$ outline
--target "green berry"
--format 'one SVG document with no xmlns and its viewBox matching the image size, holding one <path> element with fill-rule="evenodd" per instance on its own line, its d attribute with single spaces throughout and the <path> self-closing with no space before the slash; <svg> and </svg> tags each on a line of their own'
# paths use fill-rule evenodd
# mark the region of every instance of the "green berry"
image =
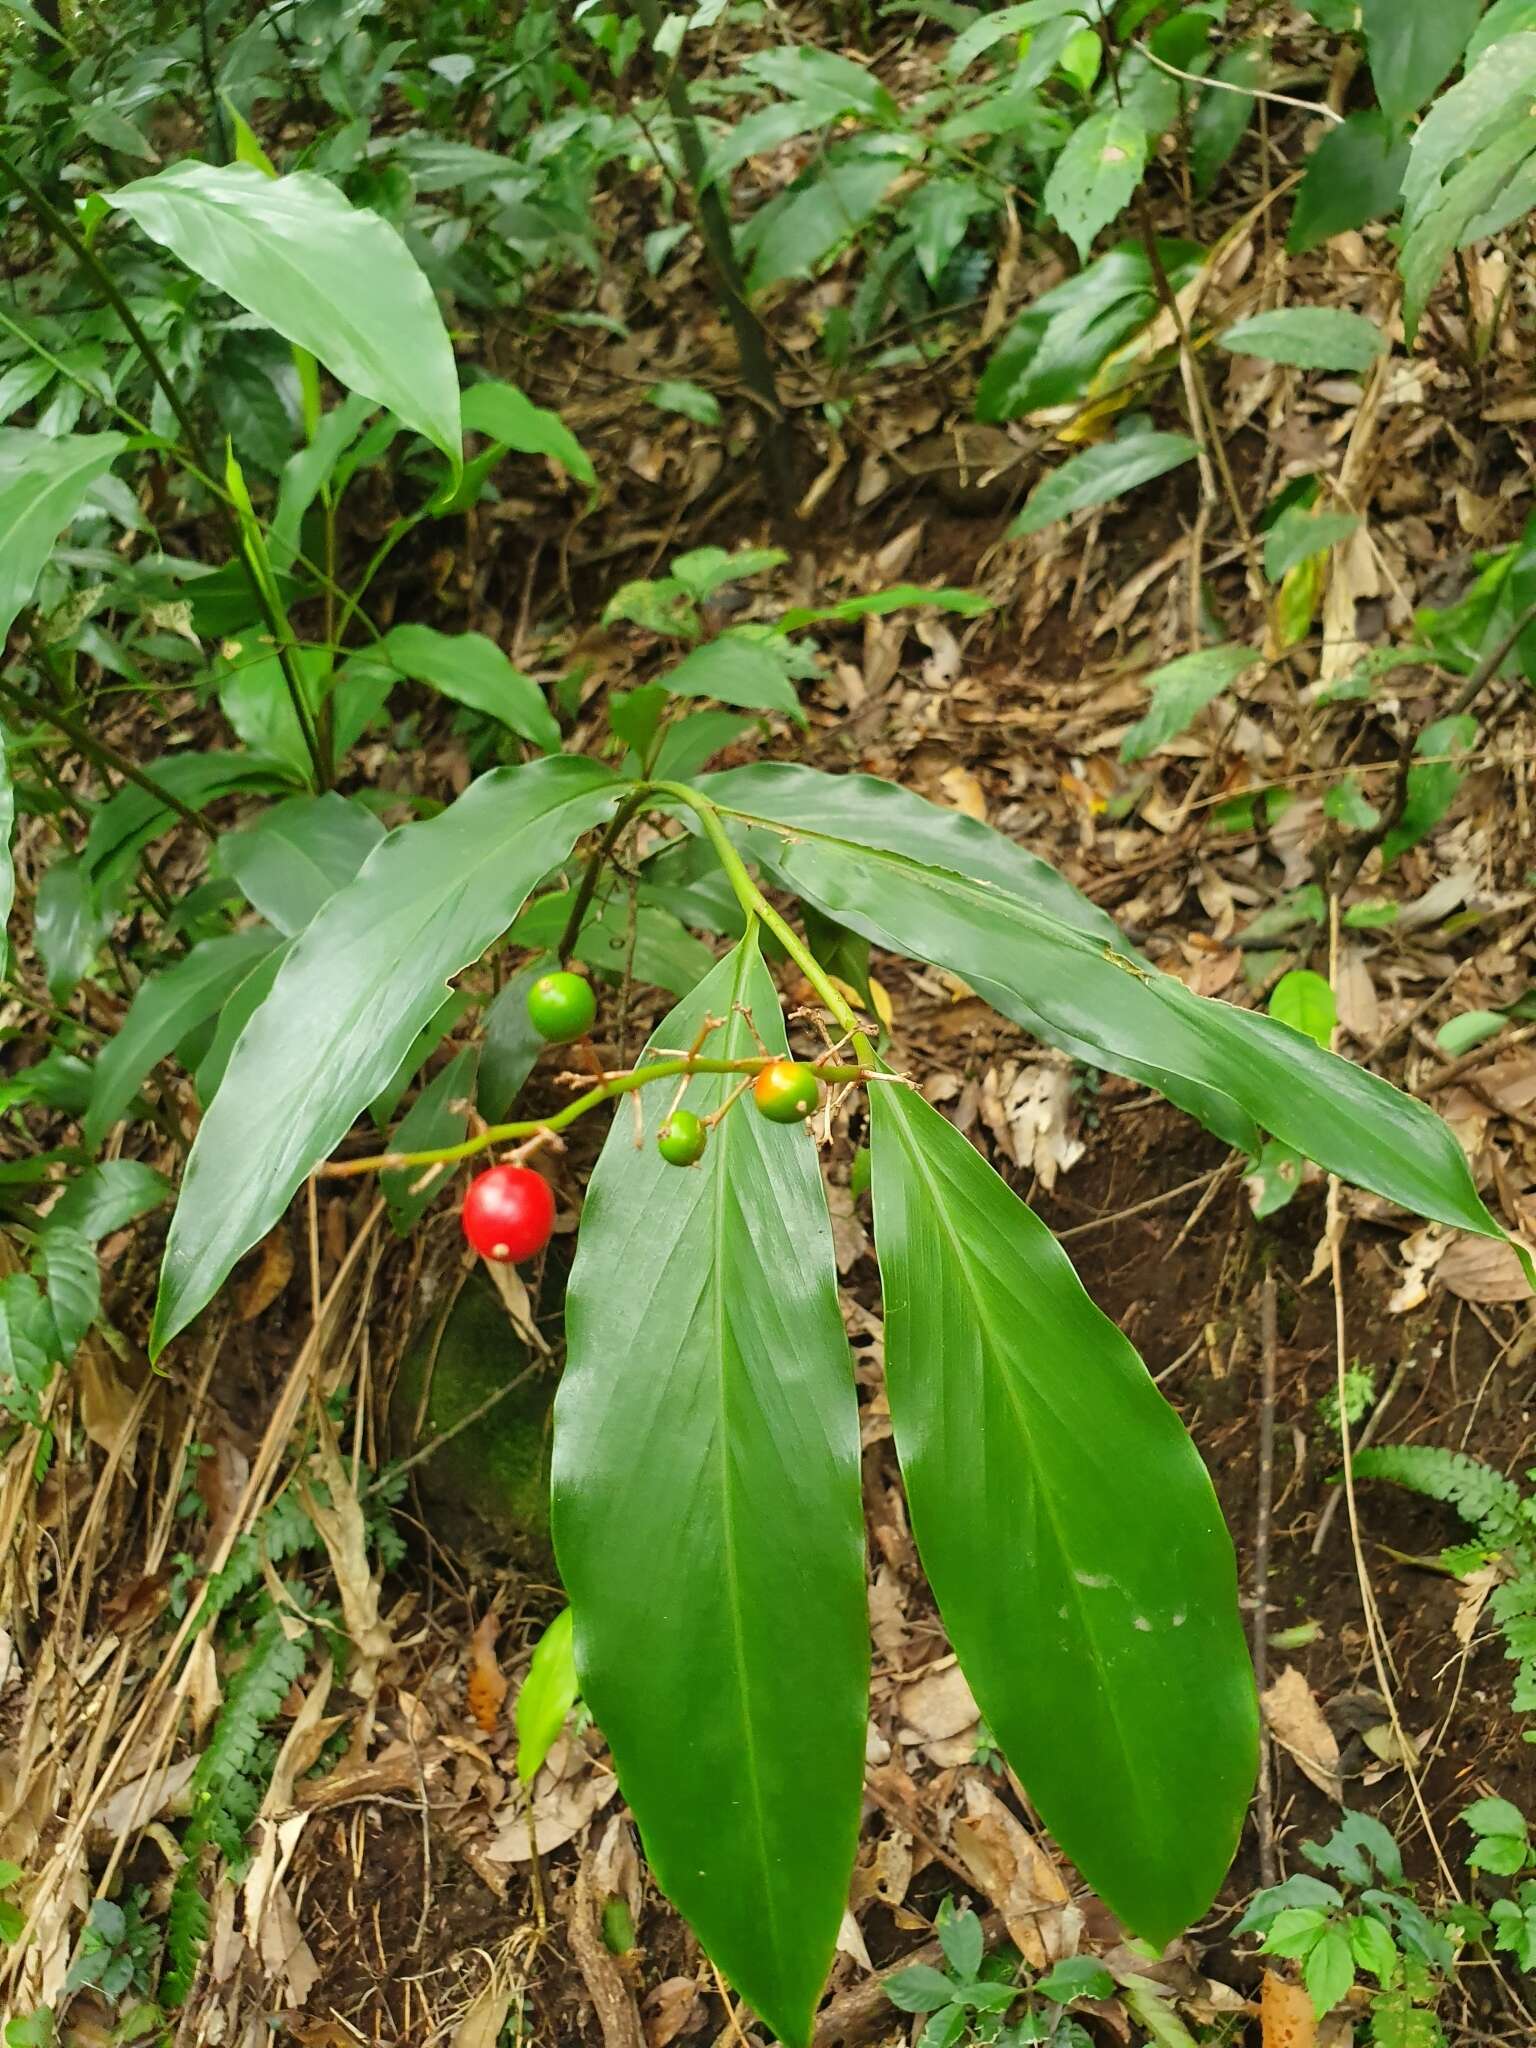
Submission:
<svg viewBox="0 0 1536 2048">
<path fill-rule="evenodd" d="M 760 1071 L 754 1084 L 753 1093 L 757 1109 L 766 1118 L 774 1123 L 790 1124 L 802 1121 L 814 1111 L 819 1100 L 820 1083 L 814 1070 L 806 1064 L 778 1059 Z"/>
<path fill-rule="evenodd" d="M 688 1110 L 674 1110 L 663 1124 L 657 1138 L 657 1148 L 664 1160 L 673 1165 L 683 1167 L 694 1165 L 703 1155 L 709 1133 L 700 1118 Z"/>
<path fill-rule="evenodd" d="M 527 1012 L 534 1030 L 547 1042 L 564 1044 L 586 1036 L 596 1016 L 596 998 L 591 984 L 579 975 L 562 971 L 542 975 L 530 989 L 527 1000 Z"/>
</svg>

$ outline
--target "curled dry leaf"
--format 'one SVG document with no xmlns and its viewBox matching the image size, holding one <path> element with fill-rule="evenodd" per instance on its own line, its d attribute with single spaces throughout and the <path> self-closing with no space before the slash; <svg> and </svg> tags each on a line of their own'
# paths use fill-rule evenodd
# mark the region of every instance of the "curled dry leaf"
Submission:
<svg viewBox="0 0 1536 2048">
<path fill-rule="evenodd" d="M 1266 1969 L 1264 1976 L 1261 2006 L 1262 2048 L 1314 2048 L 1317 2035 L 1317 2023 L 1311 1998 L 1303 1986 Z"/>
<path fill-rule="evenodd" d="M 273 1305 L 286 1288 L 293 1274 L 295 1263 L 293 1248 L 286 1226 L 280 1223 L 271 1230 L 261 1242 L 256 1254 L 256 1263 L 238 1289 L 236 1296 L 236 1313 L 241 1323 L 253 1321 Z"/>
<path fill-rule="evenodd" d="M 1082 1925 L 1082 1914 L 1071 1903 L 1067 1885 L 1052 1859 L 1006 1805 L 977 1777 L 969 1777 L 965 1785 L 967 1814 L 955 1821 L 952 1836 L 955 1853 L 980 1888 L 1002 1914 L 1011 1939 L 1031 1969 L 1042 1970 L 1058 1958 L 1074 1952 Z"/>
<path fill-rule="evenodd" d="M 1296 1667 L 1286 1666 L 1261 1697 L 1265 1721 L 1275 1741 L 1288 1753 L 1308 1780 L 1342 1805 L 1343 1791 L 1337 1742 L 1303 1675 Z"/>
<path fill-rule="evenodd" d="M 693 2031 L 704 2018 L 704 2008 L 698 1984 L 693 1977 L 675 1976 L 664 1980 L 649 1991 L 644 1999 L 642 2014 L 647 2048 L 669 2048 L 669 2044 L 678 2037 Z"/>
<path fill-rule="evenodd" d="M 495 1733 L 508 1689 L 508 1681 L 496 1658 L 495 1647 L 501 1623 L 494 1612 L 488 1612 L 474 1630 L 470 1643 L 467 1691 L 469 1708 L 478 1728 L 486 1735 Z"/>
</svg>

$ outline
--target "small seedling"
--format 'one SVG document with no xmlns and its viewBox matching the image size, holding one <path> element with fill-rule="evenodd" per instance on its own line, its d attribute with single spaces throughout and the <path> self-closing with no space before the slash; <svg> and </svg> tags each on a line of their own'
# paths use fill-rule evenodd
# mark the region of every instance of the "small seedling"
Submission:
<svg viewBox="0 0 1536 2048">
<path fill-rule="evenodd" d="M 957 1909 L 948 1897 L 941 1907 L 935 1923 L 946 1967 L 917 1964 L 893 1974 L 885 1983 L 886 1996 L 902 2011 L 929 2014 L 916 2048 L 970 2048 L 1021 2048 L 1030 2043 L 1051 2043 L 1056 2048 L 1093 2048 L 1092 2036 L 1065 2010 L 1077 1999 L 1104 1999 L 1115 1989 L 1112 1974 L 1091 1956 L 1063 1958 L 1044 1976 L 1021 1983 L 1017 1953 L 1005 1949 L 986 1957 L 981 1923 L 970 1909 Z M 1024 2009 L 1011 2023 L 1007 2016 L 1016 2005 Z"/>
</svg>

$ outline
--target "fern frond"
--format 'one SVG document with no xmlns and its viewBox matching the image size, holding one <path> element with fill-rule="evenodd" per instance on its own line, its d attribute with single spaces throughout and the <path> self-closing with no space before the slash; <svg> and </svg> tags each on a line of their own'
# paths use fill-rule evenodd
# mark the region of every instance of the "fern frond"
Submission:
<svg viewBox="0 0 1536 2048">
<path fill-rule="evenodd" d="M 1384 1479 L 1419 1494 L 1452 1506 L 1491 1546 L 1502 1549 L 1520 1540 L 1522 1499 L 1517 1486 L 1478 1459 L 1433 1445 L 1371 1447 L 1358 1453 L 1352 1462 L 1356 1478 Z"/>
<path fill-rule="evenodd" d="M 185 1859 L 175 1878 L 169 1902 L 166 1927 L 166 1964 L 158 1988 L 159 2002 L 168 2007 L 180 2007 L 192 1989 L 208 1933 L 209 1911 L 201 1890 L 200 1854 L 201 1844 L 194 1825 L 184 1841 Z"/>
</svg>

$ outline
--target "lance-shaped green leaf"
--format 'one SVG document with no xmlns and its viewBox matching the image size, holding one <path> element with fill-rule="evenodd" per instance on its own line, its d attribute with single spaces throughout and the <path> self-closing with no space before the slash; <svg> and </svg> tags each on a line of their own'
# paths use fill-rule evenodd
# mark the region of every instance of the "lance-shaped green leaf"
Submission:
<svg viewBox="0 0 1536 2048">
<path fill-rule="evenodd" d="M 14 861 L 11 842 L 15 816 L 15 797 L 9 759 L 10 735 L 0 723 L 0 978 L 5 974 L 9 959 L 8 922 L 14 904 L 15 884 Z"/>
<path fill-rule="evenodd" d="M 724 1972 L 785 2043 L 804 2048 L 846 1903 L 860 1807 L 868 1666 L 856 1400 L 837 1302 L 829 1222 L 813 1146 L 803 1129 L 772 1125 L 741 1105 L 716 1128 L 697 1168 L 667 1166 L 653 1143 L 671 1095 L 646 1089 L 642 1147 L 622 1107 L 590 1183 L 568 1299 L 569 1360 L 556 1403 L 553 1529 L 562 1578 L 571 1596 L 580 1686 L 609 1742 L 656 1877 Z M 785 1048 L 784 1026 L 772 982 L 748 938 L 657 1029 L 657 1046 L 687 1046 L 707 1015 L 729 1020 L 708 1042 L 724 1058 L 759 1050 L 738 1005 L 746 1007 L 771 1050 Z M 723 1102 L 734 1077 L 694 1077 L 683 1100 L 701 1115 Z"/>
<path fill-rule="evenodd" d="M 323 363 L 350 390 L 374 399 L 441 449 L 457 470 L 463 458 L 458 381 L 452 346 L 430 285 L 398 232 L 376 212 L 352 205 L 334 186 L 311 172 L 296 172 L 272 179 L 248 164 L 215 165 L 186 161 L 104 196 L 112 207 L 128 214 L 151 239 L 172 251 L 185 265 Z"/>
<path fill-rule="evenodd" d="M 58 535 L 78 514 L 92 485 L 128 444 L 125 435 L 106 432 L 52 437 L 32 430 L 11 428 L 0 430 L 0 647 L 33 591 Z"/>
<path fill-rule="evenodd" d="M 1504 1236 L 1479 1199 L 1461 1148 L 1438 1117 L 1384 1081 L 1277 1020 L 1194 994 L 1174 976 L 1153 969 L 1102 930 L 1109 921 L 1080 898 L 1075 919 L 1056 906 L 1076 896 L 1061 879 L 1047 908 L 1035 863 L 990 828 L 900 791 L 889 797 L 866 778 L 826 776 L 815 770 L 756 767 L 705 778 L 700 785 L 716 801 L 749 818 L 774 820 L 778 835 L 753 834 L 753 848 L 792 889 L 880 946 L 950 969 L 1012 1020 L 1104 1068 L 1141 1077 L 1255 1156 L 1261 1127 L 1332 1172 L 1427 1217 L 1487 1236 Z"/>
<path fill-rule="evenodd" d="M 254 908 L 281 932 L 290 937 L 305 927 L 328 899 L 349 882 L 386 833 L 377 818 L 361 805 L 330 790 L 321 796 L 296 796 L 265 809 L 252 824 L 220 837 L 218 858 Z"/>
<path fill-rule="evenodd" d="M 1193 459 L 1198 451 L 1196 443 L 1184 434 L 1150 431 L 1122 436 L 1074 455 L 1034 486 L 1023 508 L 1007 529 L 1007 539 L 1030 535 L 1077 511 L 1096 507 Z"/>
<path fill-rule="evenodd" d="M 159 974 L 145 977 L 120 1027 L 106 1044 L 93 1069 L 91 1100 L 81 1128 L 85 1143 L 94 1150 L 112 1124 L 124 1113 L 146 1076 L 198 1025 L 214 1015 L 257 963 L 278 943 L 277 934 L 262 928 L 208 939 Z"/>
<path fill-rule="evenodd" d="M 474 631 L 448 636 L 422 624 L 396 626 L 375 650 L 404 675 L 432 686 L 455 700 L 496 719 L 546 752 L 560 746 L 560 728 L 536 682 L 514 666 L 494 641 Z"/>
<path fill-rule="evenodd" d="M 1085 1876 L 1134 1930 L 1160 1945 L 1209 1906 L 1234 1852 L 1257 1766 L 1257 1701 L 1239 1614 L 1233 1549 L 1201 1459 L 1129 1343 L 1085 1294 L 1061 1246 L 958 1131 L 909 1088 L 878 1083 L 870 1088 L 875 1226 L 884 1300 L 887 1380 L 895 1435 L 919 1549 L 947 1630 L 983 1713 L 1050 1828 Z"/>
<path fill-rule="evenodd" d="M 205 1305 L 233 1265 L 276 1221 L 306 1174 L 327 1155 L 394 1074 L 416 1036 L 443 1002 L 446 984 L 507 928 L 540 875 L 566 858 L 580 835 L 610 815 L 623 788 L 599 763 L 559 756 L 521 768 L 492 771 L 438 817 L 403 827 L 388 837 L 292 943 L 273 986 L 242 1033 L 192 1148 L 165 1256 L 152 1340 L 155 1353 Z"/>
</svg>

